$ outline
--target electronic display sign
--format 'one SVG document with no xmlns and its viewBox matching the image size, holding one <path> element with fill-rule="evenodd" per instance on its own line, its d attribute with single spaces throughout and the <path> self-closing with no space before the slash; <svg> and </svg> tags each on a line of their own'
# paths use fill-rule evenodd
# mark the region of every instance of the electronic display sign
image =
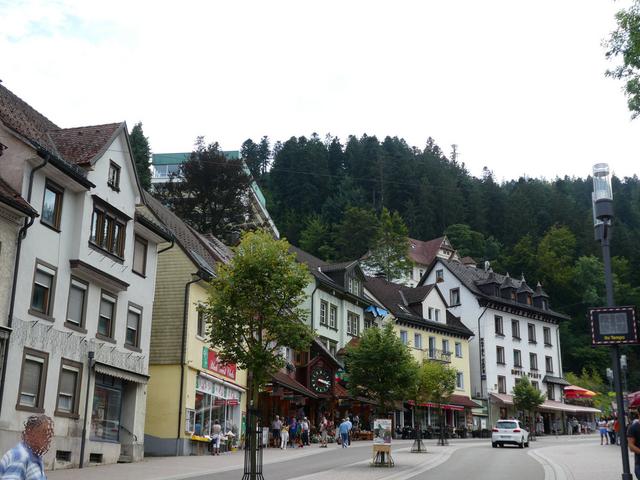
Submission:
<svg viewBox="0 0 640 480">
<path fill-rule="evenodd" d="M 592 340 L 594 346 L 604 345 L 625 344 L 635 344 L 640 343 L 638 337 L 638 329 L 636 324 L 635 311 L 634 307 L 626 306 L 622 307 L 602 307 L 589 309 Z"/>
</svg>

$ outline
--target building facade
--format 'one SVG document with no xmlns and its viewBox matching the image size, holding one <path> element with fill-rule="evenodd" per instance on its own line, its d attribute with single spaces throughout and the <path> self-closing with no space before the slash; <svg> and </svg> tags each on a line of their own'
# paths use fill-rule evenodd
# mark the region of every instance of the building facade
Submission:
<svg viewBox="0 0 640 480">
<path fill-rule="evenodd" d="M 231 431 L 236 441 L 240 440 L 244 432 L 246 413 L 246 371 L 239 370 L 233 365 L 223 365 L 217 361 L 217 352 L 207 343 L 207 329 L 203 317 L 198 311 L 198 306 L 208 300 L 208 282 L 215 274 L 217 264 L 230 260 L 231 252 L 214 237 L 200 235 L 149 194 L 144 195 L 151 211 L 173 234 L 176 244 L 159 258 L 151 335 L 151 341 L 148 395 L 148 408 L 145 427 L 145 454 L 150 455 L 186 455 L 205 453 L 213 422 L 218 419 L 225 432 Z"/>
<path fill-rule="evenodd" d="M 45 458 L 46 468 L 65 468 L 79 465 L 80 443 L 86 443 L 84 464 L 142 460 L 150 338 L 158 244 L 169 238 L 164 228 L 148 220 L 128 141 L 127 127 L 124 123 L 61 129 L 0 85 L 0 130 L 6 146 L 0 166 L 0 177 L 31 204 L 39 215 L 22 240 L 16 276 L 16 288 L 8 320 L 11 331 L 6 358 L 12 369 L 3 376 L 0 418 L 0 449 L 5 450 L 18 442 L 25 418 L 35 413 L 45 413 L 54 418 L 55 426 L 52 448 Z M 88 394 L 87 419 L 83 406 Z M 81 437 L 86 421 L 87 437 Z"/>
<path fill-rule="evenodd" d="M 410 273 L 398 282 L 408 286 L 417 286 L 425 273 L 431 264 L 436 258 L 449 259 L 460 259 L 447 237 L 443 236 L 438 238 L 427 241 L 423 241 L 411 238 L 409 238 L 409 245 L 408 256 L 412 264 L 412 268 Z"/>
</svg>

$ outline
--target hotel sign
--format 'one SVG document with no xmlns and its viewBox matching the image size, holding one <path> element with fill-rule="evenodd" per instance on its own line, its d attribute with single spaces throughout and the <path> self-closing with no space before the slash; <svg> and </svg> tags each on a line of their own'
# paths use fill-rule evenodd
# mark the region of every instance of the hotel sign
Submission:
<svg viewBox="0 0 640 480">
<path fill-rule="evenodd" d="M 236 379 L 236 365 L 231 363 L 227 364 L 221 362 L 216 352 L 203 346 L 202 357 L 202 368 L 212 371 L 234 380 Z"/>
<path fill-rule="evenodd" d="M 622 307 L 605 307 L 593 308 L 589 310 L 592 341 L 592 345 L 596 346 L 622 344 L 639 344 L 638 331 L 635 315 L 635 308 L 631 306 L 624 306 Z"/>
</svg>

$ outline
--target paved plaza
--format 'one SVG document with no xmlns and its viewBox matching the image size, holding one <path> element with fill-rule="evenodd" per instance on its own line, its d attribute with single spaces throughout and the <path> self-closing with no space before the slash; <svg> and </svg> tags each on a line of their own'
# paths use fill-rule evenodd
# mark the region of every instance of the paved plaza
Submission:
<svg viewBox="0 0 640 480">
<path fill-rule="evenodd" d="M 422 479 L 446 480 L 454 478 L 472 478 L 476 480 L 603 480 L 620 478 L 621 468 L 619 447 L 600 446 L 596 435 L 570 437 L 543 437 L 532 443 L 530 449 L 506 448 L 492 449 L 489 440 L 452 440 L 448 447 L 438 447 L 433 440 L 424 441 L 429 452 L 425 454 L 410 454 L 411 441 L 393 441 L 394 468 L 371 468 L 371 442 L 357 442 L 346 450 L 331 444 L 326 450 L 315 446 L 302 449 L 288 450 L 268 449 L 264 456 L 264 475 L 266 480 L 335 480 L 346 479 L 389 480 Z M 206 479 L 227 480 L 241 480 L 243 459 L 242 451 L 218 456 L 146 458 L 144 462 L 48 472 L 49 480 L 152 480 Z"/>
</svg>

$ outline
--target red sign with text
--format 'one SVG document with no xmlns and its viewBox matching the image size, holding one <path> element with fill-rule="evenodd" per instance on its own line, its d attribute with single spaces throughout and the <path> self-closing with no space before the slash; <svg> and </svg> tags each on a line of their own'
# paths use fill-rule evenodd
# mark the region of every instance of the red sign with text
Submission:
<svg viewBox="0 0 640 480">
<path fill-rule="evenodd" d="M 209 370 L 213 371 L 234 380 L 236 379 L 236 364 L 226 364 L 221 362 L 218 357 L 216 352 L 207 348 L 208 347 L 203 347 L 202 363 L 202 367 Z"/>
</svg>

